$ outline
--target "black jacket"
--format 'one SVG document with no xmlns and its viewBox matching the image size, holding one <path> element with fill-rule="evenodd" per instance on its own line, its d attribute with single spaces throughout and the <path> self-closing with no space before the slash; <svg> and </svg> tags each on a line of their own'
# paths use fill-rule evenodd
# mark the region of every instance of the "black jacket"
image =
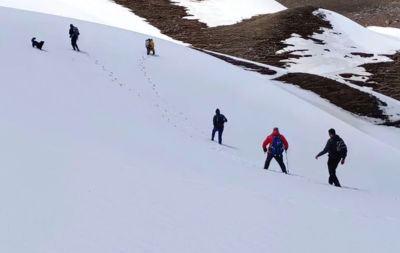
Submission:
<svg viewBox="0 0 400 253">
<path fill-rule="evenodd" d="M 335 135 L 329 139 L 324 149 L 317 155 L 318 157 L 328 153 L 329 157 L 332 158 L 338 158 L 336 159 L 342 158 L 346 158 L 347 154 L 347 148 L 342 139 L 337 135 Z"/>
<path fill-rule="evenodd" d="M 73 37 L 77 38 L 79 36 L 79 32 L 77 32 L 76 33 L 75 28 L 74 26 L 70 27 L 69 32 L 69 34 L 70 38 L 74 38 Z"/>
<path fill-rule="evenodd" d="M 213 119 L 213 124 L 215 128 L 224 128 L 224 123 L 226 123 L 228 121 L 224 115 L 222 114 L 216 114 Z"/>
</svg>

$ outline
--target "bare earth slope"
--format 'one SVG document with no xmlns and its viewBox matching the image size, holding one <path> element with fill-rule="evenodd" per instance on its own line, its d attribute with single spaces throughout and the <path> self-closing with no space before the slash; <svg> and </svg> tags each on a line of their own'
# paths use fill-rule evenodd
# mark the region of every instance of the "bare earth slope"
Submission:
<svg viewBox="0 0 400 253">
<path fill-rule="evenodd" d="M 285 64 L 280 61 L 288 58 L 289 54 L 276 55 L 276 51 L 280 50 L 287 46 L 282 41 L 290 37 L 292 33 L 297 33 L 307 38 L 314 33 L 319 32 L 321 27 L 331 28 L 329 23 L 311 13 L 317 8 L 311 7 L 305 7 L 287 10 L 275 14 L 258 16 L 234 25 L 224 26 L 209 28 L 198 20 L 184 19 L 188 15 L 184 7 L 174 5 L 168 0 L 115 0 L 116 3 L 122 4 L 132 9 L 134 13 L 147 19 L 150 23 L 158 28 L 164 33 L 176 39 L 189 43 L 195 47 L 215 51 L 226 54 L 280 67 Z M 298 20 L 306 20 L 299 30 Z M 294 54 L 290 57 L 296 57 Z"/>
</svg>

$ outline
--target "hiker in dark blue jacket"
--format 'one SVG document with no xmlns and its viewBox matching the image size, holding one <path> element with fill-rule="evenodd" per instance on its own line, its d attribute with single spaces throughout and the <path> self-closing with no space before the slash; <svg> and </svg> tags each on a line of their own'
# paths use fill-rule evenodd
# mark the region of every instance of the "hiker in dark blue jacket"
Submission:
<svg viewBox="0 0 400 253">
<path fill-rule="evenodd" d="M 213 125 L 212 136 L 211 140 L 214 141 L 215 133 L 218 132 L 218 140 L 219 144 L 222 144 L 222 136 L 224 128 L 224 124 L 228 121 L 224 115 L 220 113 L 220 109 L 216 109 L 216 113 L 214 117 L 213 118 Z"/>
<path fill-rule="evenodd" d="M 79 31 L 79 29 L 72 24 L 70 24 L 69 35 L 71 39 L 71 44 L 73 48 L 74 51 L 80 51 L 78 46 L 77 43 L 78 38 L 80 34 Z"/>
<path fill-rule="evenodd" d="M 338 136 L 333 128 L 328 131 L 330 138 L 325 147 L 315 158 L 317 159 L 324 154 L 328 153 L 328 164 L 329 178 L 328 182 L 332 185 L 333 184 L 337 187 L 341 187 L 340 183 L 336 175 L 336 170 L 339 164 L 340 163 L 344 165 L 347 154 L 347 149 L 346 145 L 339 135 Z"/>
</svg>

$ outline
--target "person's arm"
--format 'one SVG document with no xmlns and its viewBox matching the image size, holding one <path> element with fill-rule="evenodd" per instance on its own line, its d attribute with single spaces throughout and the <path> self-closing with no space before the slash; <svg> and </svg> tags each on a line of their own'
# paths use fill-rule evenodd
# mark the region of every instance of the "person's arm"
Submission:
<svg viewBox="0 0 400 253">
<path fill-rule="evenodd" d="M 342 155 L 342 159 L 345 160 L 347 156 L 347 146 L 346 148 Z"/>
<path fill-rule="evenodd" d="M 271 138 L 269 138 L 269 135 L 264 141 L 262 145 L 263 151 L 266 152 L 267 152 L 267 145 L 270 144 Z"/>
<path fill-rule="evenodd" d="M 281 139 L 284 145 L 285 150 L 288 150 L 289 145 L 287 140 L 286 139 L 283 135 L 281 135 Z"/>
<path fill-rule="evenodd" d="M 216 114 L 213 118 L 213 126 L 215 127 L 217 124 L 217 118 Z"/>
<path fill-rule="evenodd" d="M 347 146 L 346 148 L 342 155 L 341 164 L 343 165 L 345 162 L 347 155 Z"/>
<path fill-rule="evenodd" d="M 224 116 L 224 121 L 225 123 L 229 121 L 227 119 L 224 115 L 223 118 Z"/>
<path fill-rule="evenodd" d="M 318 157 L 319 157 L 327 153 L 328 153 L 330 144 L 330 140 L 329 139 L 324 149 L 318 154 L 317 155 L 315 158 L 318 159 Z"/>
</svg>

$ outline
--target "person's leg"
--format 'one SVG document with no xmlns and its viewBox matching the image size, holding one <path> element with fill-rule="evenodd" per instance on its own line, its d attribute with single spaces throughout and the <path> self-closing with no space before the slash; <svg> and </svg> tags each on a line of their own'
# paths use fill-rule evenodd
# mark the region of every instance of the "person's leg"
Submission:
<svg viewBox="0 0 400 253">
<path fill-rule="evenodd" d="M 222 144 L 222 138 L 223 130 L 225 129 L 222 128 L 220 129 L 218 129 L 218 138 L 219 144 Z"/>
<path fill-rule="evenodd" d="M 333 181 L 331 177 L 332 176 L 329 176 L 328 181 L 329 184 L 332 185 L 333 185 Z"/>
<path fill-rule="evenodd" d="M 155 55 L 155 49 L 152 49 L 152 54 Z"/>
<path fill-rule="evenodd" d="M 283 161 L 283 157 L 281 154 L 280 156 L 276 156 L 274 157 L 275 159 L 278 163 L 283 173 L 287 174 L 286 166 L 285 165 Z"/>
<path fill-rule="evenodd" d="M 273 157 L 269 152 L 268 154 L 265 162 L 264 169 L 268 169 L 271 161 Z"/>
<path fill-rule="evenodd" d="M 338 187 L 341 187 L 340 183 L 336 175 L 336 170 L 338 165 L 340 161 L 340 158 L 329 158 L 328 161 L 328 169 L 330 177 L 329 178 L 329 182 L 333 182 L 330 184 L 333 184 Z"/>
<path fill-rule="evenodd" d="M 151 54 L 150 53 L 150 48 L 149 47 L 145 48 L 147 49 L 147 55 Z"/>
<path fill-rule="evenodd" d="M 76 50 L 76 39 L 77 38 L 73 37 L 71 39 L 71 44 L 73 48 L 73 50 Z"/>
<path fill-rule="evenodd" d="M 217 130 L 215 127 L 214 127 L 212 131 L 212 135 L 211 140 L 214 141 L 215 134 Z"/>
</svg>

